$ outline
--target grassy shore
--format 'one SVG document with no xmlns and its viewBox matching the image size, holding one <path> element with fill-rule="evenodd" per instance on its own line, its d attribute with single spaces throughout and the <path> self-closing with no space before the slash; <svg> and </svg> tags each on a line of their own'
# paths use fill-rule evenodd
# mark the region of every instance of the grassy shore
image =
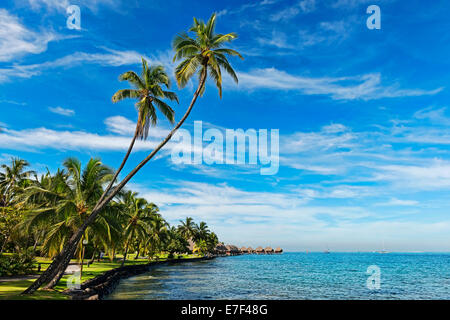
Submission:
<svg viewBox="0 0 450 320">
<path fill-rule="evenodd" d="M 0 278 L 0 300 L 67 300 L 71 298 L 62 292 L 67 289 L 67 282 L 72 275 L 65 275 L 53 290 L 39 290 L 31 295 L 20 295 L 27 287 L 31 285 L 34 279 L 25 279 L 10 281 L 2 281 Z M 86 264 L 86 260 L 83 268 L 83 272 L 81 280 L 81 283 L 94 278 L 104 273 L 105 272 L 121 266 L 121 261 L 112 262 L 108 259 L 103 259 L 99 262 L 96 261 L 88 266 Z M 51 261 L 44 258 L 36 258 L 35 273 L 36 277 L 47 268 Z M 148 259 L 134 259 L 134 255 L 129 255 L 127 258 L 126 265 L 137 265 L 150 263 Z M 198 258 L 200 255 L 184 255 L 180 257 L 184 259 Z M 162 254 L 158 256 L 158 260 L 163 261 L 167 260 L 167 254 Z M 41 266 L 41 271 L 37 272 L 39 263 Z M 118 254 L 117 258 L 122 258 Z M 75 259 L 72 263 L 76 263 Z M 18 276 L 15 278 L 19 278 L 22 276 Z"/>
</svg>

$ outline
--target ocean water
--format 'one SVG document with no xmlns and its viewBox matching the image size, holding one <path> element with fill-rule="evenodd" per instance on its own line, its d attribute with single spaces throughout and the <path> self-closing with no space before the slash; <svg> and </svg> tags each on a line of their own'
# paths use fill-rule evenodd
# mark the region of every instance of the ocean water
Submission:
<svg viewBox="0 0 450 320">
<path fill-rule="evenodd" d="M 122 280 L 112 295 L 107 299 L 149 299 L 153 300 L 164 299 L 450 299 L 450 254 L 426 253 L 390 253 L 386 254 L 372 253 L 285 253 L 281 255 L 247 255 L 217 258 L 212 260 L 172 265 L 164 265 L 156 267 L 144 274 Z M 374 265 L 380 269 L 379 289 L 369 289 L 367 283 L 370 276 L 367 272 L 368 267 Z"/>
</svg>

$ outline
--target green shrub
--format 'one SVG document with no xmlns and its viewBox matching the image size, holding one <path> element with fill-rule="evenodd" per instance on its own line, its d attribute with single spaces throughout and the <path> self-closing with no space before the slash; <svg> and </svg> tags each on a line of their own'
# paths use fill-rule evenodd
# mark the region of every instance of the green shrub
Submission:
<svg viewBox="0 0 450 320">
<path fill-rule="evenodd" d="M 33 265 L 35 261 L 32 251 L 26 251 L 21 253 L 15 253 L 11 255 L 6 256 L 4 255 L 0 256 L 0 276 L 9 276 L 29 274 L 33 272 Z"/>
</svg>

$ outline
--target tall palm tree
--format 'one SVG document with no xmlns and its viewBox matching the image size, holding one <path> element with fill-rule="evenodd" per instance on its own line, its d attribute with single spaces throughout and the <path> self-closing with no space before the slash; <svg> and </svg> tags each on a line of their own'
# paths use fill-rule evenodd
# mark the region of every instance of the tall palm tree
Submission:
<svg viewBox="0 0 450 320">
<path fill-rule="evenodd" d="M 191 38 L 186 34 L 182 34 L 176 37 L 173 42 L 173 47 L 175 51 L 175 60 L 184 59 L 177 68 L 176 77 L 178 85 L 182 88 L 198 72 L 200 76 L 199 83 L 188 108 L 184 115 L 162 142 L 143 160 L 110 192 L 108 188 L 97 204 L 89 217 L 69 241 L 62 252 L 54 259 L 52 263 L 31 286 L 24 291 L 24 293 L 32 293 L 45 283 L 49 282 L 48 287 L 53 287 L 59 280 L 58 275 L 65 270 L 85 230 L 96 218 L 98 214 L 117 194 L 143 166 L 149 162 L 167 143 L 182 125 L 188 117 L 200 94 L 204 92 L 205 83 L 209 71 L 217 86 L 221 96 L 222 88 L 221 68 L 231 75 L 236 82 L 237 78 L 226 57 L 229 55 L 242 57 L 239 53 L 231 49 L 221 48 L 225 43 L 230 42 L 238 37 L 235 33 L 221 34 L 215 34 L 216 14 L 213 14 L 206 24 L 194 18 L 194 25 L 188 30 L 195 35 L 195 39 Z M 111 188 L 112 184 L 108 187 Z"/>
<path fill-rule="evenodd" d="M 236 83 L 238 83 L 238 77 L 227 59 L 227 55 L 242 57 L 237 51 L 227 48 L 223 48 L 224 44 L 237 38 L 236 33 L 220 34 L 215 34 L 216 17 L 215 12 L 210 18 L 206 24 L 201 20 L 194 18 L 194 25 L 188 30 L 194 33 L 195 38 L 191 38 L 187 33 L 182 33 L 175 37 L 173 42 L 173 46 L 175 53 L 174 61 L 182 59 L 182 62 L 176 67 L 176 79 L 182 89 L 194 75 L 198 74 L 200 80 L 198 86 L 200 94 L 203 94 L 208 73 L 215 82 L 217 89 L 218 87 L 220 97 L 222 97 L 222 69 L 229 74 Z"/>
<path fill-rule="evenodd" d="M 164 85 L 168 90 L 170 87 L 170 79 L 163 66 L 153 66 L 149 67 L 146 60 L 142 57 L 142 70 L 140 76 L 133 71 L 129 71 L 124 73 L 119 76 L 119 81 L 128 81 L 135 89 L 123 89 L 116 92 L 112 98 L 113 104 L 126 99 L 136 99 L 137 101 L 135 105 L 138 112 L 138 118 L 134 135 L 127 151 L 119 167 L 110 183 L 99 201 L 100 203 L 109 191 L 116 180 L 118 175 L 123 168 L 134 146 L 135 142 L 138 138 L 143 140 L 147 139 L 150 125 L 155 126 L 158 120 L 156 108 L 168 119 L 170 123 L 174 124 L 174 110 L 161 99 L 170 99 L 168 100 L 179 102 L 177 95 L 173 92 L 164 90 Z"/>
</svg>

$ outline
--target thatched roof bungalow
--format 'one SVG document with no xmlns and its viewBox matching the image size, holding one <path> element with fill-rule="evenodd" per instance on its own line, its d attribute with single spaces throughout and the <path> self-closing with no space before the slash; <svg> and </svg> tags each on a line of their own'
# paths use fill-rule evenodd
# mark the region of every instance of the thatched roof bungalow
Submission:
<svg viewBox="0 0 450 320">
<path fill-rule="evenodd" d="M 247 253 L 251 254 L 255 252 L 254 251 L 252 247 L 248 247 L 247 249 Z"/>
<path fill-rule="evenodd" d="M 227 250 L 226 246 L 222 243 L 218 243 L 216 246 L 215 251 L 218 254 L 226 254 Z"/>
<path fill-rule="evenodd" d="M 265 253 L 267 254 L 271 254 L 275 251 L 270 247 L 266 247 L 264 250 Z"/>
<path fill-rule="evenodd" d="M 257 254 L 261 254 L 264 253 L 264 249 L 260 246 L 256 248 L 255 251 Z"/>
<path fill-rule="evenodd" d="M 245 247 L 241 247 L 240 250 L 241 253 L 247 253 L 247 248 Z"/>
<path fill-rule="evenodd" d="M 278 254 L 281 254 L 283 251 L 283 249 L 279 247 L 277 247 L 274 252 Z"/>
</svg>

